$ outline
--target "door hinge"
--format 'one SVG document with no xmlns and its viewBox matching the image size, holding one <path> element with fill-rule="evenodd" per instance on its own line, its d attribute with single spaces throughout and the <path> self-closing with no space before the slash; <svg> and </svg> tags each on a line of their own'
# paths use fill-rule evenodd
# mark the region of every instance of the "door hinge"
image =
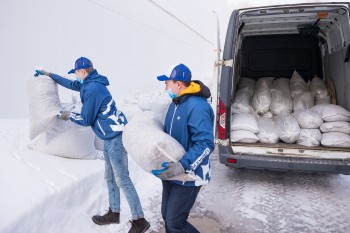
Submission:
<svg viewBox="0 0 350 233">
<path fill-rule="evenodd" d="M 230 60 L 217 60 L 215 63 L 216 66 L 222 66 L 233 67 L 233 59 L 228 59 Z"/>
</svg>

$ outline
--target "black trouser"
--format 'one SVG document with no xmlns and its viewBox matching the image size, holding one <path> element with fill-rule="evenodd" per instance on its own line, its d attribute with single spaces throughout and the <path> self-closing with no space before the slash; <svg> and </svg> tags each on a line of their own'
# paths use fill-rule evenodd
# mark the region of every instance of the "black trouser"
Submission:
<svg viewBox="0 0 350 233">
<path fill-rule="evenodd" d="M 163 218 L 165 223 L 166 233 L 199 233 L 199 231 L 187 221 L 190 211 L 195 201 L 200 190 L 201 186 L 187 186 L 179 185 L 173 182 L 164 180 L 162 182 L 163 186 L 162 203 L 161 209 Z"/>
</svg>

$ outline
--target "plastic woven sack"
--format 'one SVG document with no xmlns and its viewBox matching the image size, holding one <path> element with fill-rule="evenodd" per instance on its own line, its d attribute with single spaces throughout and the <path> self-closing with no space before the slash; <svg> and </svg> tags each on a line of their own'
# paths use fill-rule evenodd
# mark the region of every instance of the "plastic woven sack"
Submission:
<svg viewBox="0 0 350 233">
<path fill-rule="evenodd" d="M 241 130 L 237 130 L 235 131 L 231 131 L 231 141 L 234 142 L 251 143 L 255 143 L 259 140 L 257 136 L 253 133 L 251 131 Z"/>
<path fill-rule="evenodd" d="M 248 93 L 250 97 L 251 98 L 253 94 L 254 90 L 255 84 L 256 81 L 253 79 L 245 77 L 240 77 L 237 85 L 237 90 L 240 90 L 246 88 L 246 90 Z"/>
<path fill-rule="evenodd" d="M 39 76 L 41 77 L 30 79 L 27 91 L 28 91 L 30 111 L 30 123 L 31 127 L 30 134 L 31 141 L 28 146 L 31 149 L 37 150 L 49 154 L 68 158 L 81 159 L 97 159 L 99 155 L 94 146 L 94 141 L 95 135 L 90 127 L 85 127 L 77 125 L 70 121 L 65 121 L 57 119 L 57 114 L 62 110 L 70 110 L 74 105 L 74 112 L 80 112 L 81 104 L 78 103 L 65 106 L 67 109 L 63 109 L 59 100 L 57 85 L 51 78 Z"/>
<path fill-rule="evenodd" d="M 294 96 L 293 99 L 293 111 L 295 111 L 303 109 L 309 109 L 313 107 L 314 105 L 314 98 L 311 93 L 312 92 L 305 92 Z"/>
<path fill-rule="evenodd" d="M 340 106 L 332 104 L 318 104 L 320 105 L 315 105 L 315 106 L 311 108 L 311 110 L 319 114 L 321 114 L 320 115 L 324 121 L 330 122 L 337 121 L 341 121 L 350 122 L 350 112 Z"/>
<path fill-rule="evenodd" d="M 254 110 L 260 115 L 262 115 L 268 112 L 270 107 L 271 101 L 271 90 L 266 82 L 262 82 L 260 86 L 258 87 L 256 84 L 255 89 L 252 99 L 251 104 Z"/>
<path fill-rule="evenodd" d="M 347 134 L 350 134 L 350 123 L 348 122 L 325 122 L 320 126 L 320 130 L 324 133 L 331 132 L 339 132 Z"/>
<path fill-rule="evenodd" d="M 232 130 L 234 131 L 239 130 L 243 130 L 250 131 L 253 133 L 257 133 L 259 130 L 257 125 L 256 118 L 251 114 L 242 113 L 240 114 L 235 114 L 232 116 L 231 129 Z"/>
<path fill-rule="evenodd" d="M 59 100 L 57 84 L 49 77 L 41 76 L 37 78 L 31 78 L 27 84 L 27 91 L 29 106 L 29 116 L 30 124 L 29 137 L 31 140 L 38 136 L 52 126 L 56 120 L 57 116 L 61 109 L 60 100 Z"/>
<path fill-rule="evenodd" d="M 159 118 L 151 111 L 144 111 L 146 112 L 139 113 L 134 116 L 125 127 L 123 131 L 123 144 L 128 153 L 141 168 L 150 173 L 153 170 L 164 169 L 160 166 L 164 162 L 177 162 L 184 156 L 186 152 L 180 143 L 172 137 L 163 131 L 163 126 Z M 201 180 L 200 178 L 196 178 L 195 174 L 184 174 L 172 178 L 172 180 L 192 181 Z"/>
<path fill-rule="evenodd" d="M 332 132 L 328 133 L 324 133 L 322 137 L 321 143 L 323 146 L 330 147 L 337 147 L 350 148 L 350 135 L 338 132 Z"/>
<path fill-rule="evenodd" d="M 257 122 L 259 130 L 258 134 L 257 132 L 257 137 L 258 137 L 260 142 L 265 143 L 277 143 L 279 140 L 278 134 L 274 121 L 271 119 L 260 117 L 258 117 Z"/>
<path fill-rule="evenodd" d="M 329 94 L 325 83 L 323 80 L 316 76 L 313 76 L 315 77 L 311 80 L 310 87 L 310 91 L 315 98 L 318 99 L 322 99 L 328 96 L 329 96 Z"/>
<path fill-rule="evenodd" d="M 278 78 L 273 81 L 273 89 L 275 89 L 279 90 L 283 92 L 287 95 L 290 96 L 290 80 L 286 78 Z"/>
<path fill-rule="evenodd" d="M 249 92 L 248 87 L 245 87 L 245 88 L 238 90 L 235 94 L 232 106 L 232 112 L 233 114 L 244 113 L 250 113 L 254 110 L 253 109 L 250 104 L 251 96 Z"/>
<path fill-rule="evenodd" d="M 297 144 L 302 145 L 309 147 L 319 146 L 322 139 L 322 135 L 319 129 L 301 129 L 298 140 L 297 139 Z"/>
<path fill-rule="evenodd" d="M 303 109 L 305 110 L 298 110 L 293 113 L 293 115 L 296 119 L 300 127 L 304 129 L 316 129 L 320 127 L 323 123 L 323 121 L 320 115 L 308 109 Z"/>
<path fill-rule="evenodd" d="M 304 80 L 299 74 L 297 71 L 294 71 L 294 72 L 290 80 L 290 91 L 291 97 L 294 97 L 298 95 L 306 92 L 309 91 L 308 85 L 307 84 Z"/>
<path fill-rule="evenodd" d="M 284 142 L 289 143 L 294 143 L 298 139 L 300 132 L 300 128 L 298 123 L 296 119 L 291 115 L 281 115 L 277 117 L 275 122 L 279 138 Z"/>
<path fill-rule="evenodd" d="M 289 95 L 289 91 L 286 93 L 280 90 L 276 89 L 272 90 L 271 91 L 271 99 L 270 110 L 274 115 L 285 114 L 289 114 L 292 112 L 293 108 L 293 103 L 291 98 Z"/>
</svg>

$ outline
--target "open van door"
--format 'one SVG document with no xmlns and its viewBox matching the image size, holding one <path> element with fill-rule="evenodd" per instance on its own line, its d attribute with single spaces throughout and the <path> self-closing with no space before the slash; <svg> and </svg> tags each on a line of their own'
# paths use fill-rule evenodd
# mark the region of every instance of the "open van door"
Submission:
<svg viewBox="0 0 350 233">
<path fill-rule="evenodd" d="M 232 86 L 233 81 L 232 77 L 234 66 L 234 48 L 235 44 L 234 40 L 236 33 L 240 32 L 234 29 L 238 27 L 236 27 L 236 22 L 238 11 L 232 11 L 231 17 L 229 22 L 226 36 L 225 40 L 224 51 L 223 56 L 221 61 L 219 55 L 215 63 L 215 68 L 217 71 L 215 78 L 218 80 L 214 83 L 217 85 L 217 93 L 215 93 L 216 100 L 215 101 L 216 106 L 215 113 L 216 118 L 215 121 L 215 133 L 216 143 L 220 145 L 227 145 L 229 142 L 229 131 L 230 131 L 228 122 L 231 118 L 226 114 L 230 114 L 230 107 L 231 93 L 227 93 L 228 88 L 220 88 L 230 85 Z"/>
<path fill-rule="evenodd" d="M 215 26 L 214 45 L 214 70 L 213 81 L 212 102 L 212 106 L 214 113 L 214 128 L 213 126 L 215 141 L 217 137 L 217 129 L 216 131 L 217 125 L 217 121 L 218 101 L 218 89 L 221 70 L 221 66 L 219 64 L 221 53 L 220 38 L 220 34 L 219 21 L 218 16 L 215 11 L 213 11 L 214 17 L 214 21 L 216 22 Z"/>
</svg>

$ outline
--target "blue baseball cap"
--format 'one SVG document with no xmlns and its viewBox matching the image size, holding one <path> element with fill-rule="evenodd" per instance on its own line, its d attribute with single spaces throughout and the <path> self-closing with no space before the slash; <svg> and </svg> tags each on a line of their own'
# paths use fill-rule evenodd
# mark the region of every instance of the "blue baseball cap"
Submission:
<svg viewBox="0 0 350 233">
<path fill-rule="evenodd" d="M 78 58 L 75 62 L 75 68 L 71 69 L 68 73 L 69 74 L 74 73 L 76 70 L 81 69 L 86 69 L 92 67 L 93 67 L 93 65 L 91 61 L 87 58 L 83 57 Z"/>
<path fill-rule="evenodd" d="M 160 81 L 174 80 L 179 81 L 184 81 L 188 82 L 191 81 L 191 72 L 189 68 L 183 64 L 179 64 L 177 65 L 171 66 L 165 75 L 158 76 L 157 79 Z"/>
</svg>

